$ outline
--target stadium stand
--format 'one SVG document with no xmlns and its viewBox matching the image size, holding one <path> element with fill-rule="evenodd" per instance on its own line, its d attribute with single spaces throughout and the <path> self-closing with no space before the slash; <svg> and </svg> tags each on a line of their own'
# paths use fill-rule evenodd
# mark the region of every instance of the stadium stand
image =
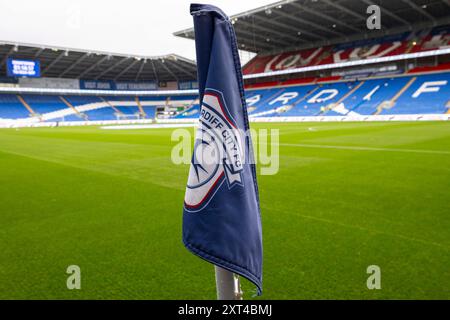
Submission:
<svg viewBox="0 0 450 320">
<path fill-rule="evenodd" d="M 429 30 L 414 32 L 410 32 L 369 40 L 365 40 L 333 46 L 320 47 L 316 48 L 297 51 L 293 51 L 272 55 L 258 55 L 249 62 L 243 69 L 243 74 L 250 74 L 281 70 L 302 67 L 336 63 L 347 61 L 353 61 L 362 59 L 383 57 L 432 50 L 448 46 L 450 39 L 450 26 L 443 26 Z"/>
<path fill-rule="evenodd" d="M 314 85 L 305 85 L 252 90 L 247 90 L 247 99 L 250 117 L 285 116 L 316 116 L 323 115 L 327 116 L 346 115 L 411 114 L 441 114 L 447 112 L 447 104 L 450 98 L 448 94 L 449 89 L 450 72 L 415 76 L 403 76 L 342 82 L 318 83 Z"/>
<path fill-rule="evenodd" d="M 39 121 L 98 121 L 124 119 L 154 119 L 156 115 L 156 107 L 168 105 L 181 106 L 191 106 L 194 102 L 197 96 L 146 96 L 142 97 L 130 96 L 103 96 L 83 95 L 75 96 L 24 94 L 20 95 L 12 94 L 0 94 L 0 119 L 21 120 L 30 120 L 37 117 Z"/>
<path fill-rule="evenodd" d="M 404 114 L 442 114 L 448 112 L 450 71 L 441 73 L 433 73 L 362 79 L 351 81 L 346 80 L 328 81 L 312 81 L 313 83 L 274 86 L 270 83 L 267 88 L 250 88 L 246 90 L 249 117 L 329 116 L 387 115 Z M 148 119 L 156 118 L 155 108 L 159 105 L 181 104 L 187 107 L 172 118 L 177 119 L 196 119 L 199 115 L 200 106 L 195 96 L 124 97 L 35 95 L 25 94 L 18 96 L 14 94 L 0 94 L 0 119 L 29 119 L 38 116 L 41 121 L 56 121 L 115 120 L 127 115 L 135 118 Z M 34 115 L 21 103 L 19 96 L 33 109 Z"/>
<path fill-rule="evenodd" d="M 412 115 L 422 119 L 449 120 L 450 32 L 448 1 L 437 0 L 423 8 L 418 8 L 408 1 L 383 3 L 383 11 L 391 13 L 383 16 L 382 30 L 369 30 L 366 23 L 367 16 L 355 12 L 365 13 L 367 5 L 364 1 L 344 0 L 338 2 L 287 0 L 231 16 L 240 49 L 256 54 L 243 68 L 248 112 L 252 121 L 314 121 L 364 118 L 387 120 Z M 83 123 L 115 122 L 194 121 L 200 115 L 200 106 L 197 94 L 196 62 L 173 54 L 150 57 L 107 53 L 4 42 L 0 46 L 0 62 L 13 58 L 38 60 L 44 74 L 41 79 L 25 79 L 21 77 L 7 77 L 6 63 L 0 64 L 0 122 L 8 126 L 22 123 L 44 125 L 54 122 Z M 181 38 L 194 39 L 194 29 L 190 28 L 173 33 Z"/>
</svg>

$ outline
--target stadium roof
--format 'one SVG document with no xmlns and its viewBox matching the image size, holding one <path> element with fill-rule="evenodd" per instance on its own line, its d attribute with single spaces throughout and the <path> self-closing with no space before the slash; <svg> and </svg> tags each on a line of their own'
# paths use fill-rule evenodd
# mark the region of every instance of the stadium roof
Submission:
<svg viewBox="0 0 450 320">
<path fill-rule="evenodd" d="M 172 54 L 161 56 L 142 56 L 117 54 L 95 51 L 87 51 L 76 49 L 5 42 L 0 42 L 0 76 L 6 76 L 6 62 L 8 58 L 39 60 L 41 65 L 41 76 L 48 77 L 70 78 L 96 80 L 135 81 L 161 81 L 192 80 L 196 80 L 196 66 L 195 62 L 177 55 Z"/>
<path fill-rule="evenodd" d="M 303 49 L 346 42 L 423 29 L 448 24 L 450 20 L 450 7 L 449 0 L 401 0 L 393 1 L 371 0 L 286 0 L 235 15 L 230 17 L 236 32 L 240 49 L 260 53 L 276 53 L 280 51 Z M 366 12 L 367 7 L 372 4 L 378 4 L 381 9 L 382 30 L 367 30 L 366 21 L 369 16 Z M 193 27 L 173 33 L 174 35 L 194 40 L 194 32 Z"/>
</svg>

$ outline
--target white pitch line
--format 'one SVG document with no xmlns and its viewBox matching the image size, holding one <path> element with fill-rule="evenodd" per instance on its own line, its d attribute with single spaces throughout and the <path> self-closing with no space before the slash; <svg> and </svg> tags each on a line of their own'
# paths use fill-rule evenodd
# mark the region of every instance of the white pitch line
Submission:
<svg viewBox="0 0 450 320">
<path fill-rule="evenodd" d="M 411 149 L 389 148 L 366 147 L 352 146 L 348 146 L 328 145 L 306 144 L 298 144 L 280 143 L 280 145 L 285 146 L 312 148 L 336 149 L 346 150 L 361 151 L 375 151 L 398 152 L 412 153 L 435 154 L 441 154 L 450 155 L 450 151 L 429 150 L 419 149 Z"/>
<path fill-rule="evenodd" d="M 124 125 L 112 125 L 99 127 L 102 129 L 109 130 L 121 130 L 140 129 L 150 129 L 171 128 L 178 128 L 193 127 L 197 124 L 190 124 L 192 123 L 187 124 L 179 123 L 175 123 L 171 124 L 144 124 L 140 125 L 136 124 Z"/>
</svg>

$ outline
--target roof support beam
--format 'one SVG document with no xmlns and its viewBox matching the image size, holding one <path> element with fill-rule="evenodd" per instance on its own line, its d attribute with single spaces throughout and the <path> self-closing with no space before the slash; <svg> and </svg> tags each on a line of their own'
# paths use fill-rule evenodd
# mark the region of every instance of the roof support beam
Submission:
<svg viewBox="0 0 450 320">
<path fill-rule="evenodd" d="M 41 75 L 43 76 L 57 63 L 63 58 L 67 51 L 64 51 L 58 55 L 53 61 L 42 70 Z"/>
<path fill-rule="evenodd" d="M 294 36 L 286 33 L 280 32 L 276 30 L 259 25 L 254 24 L 243 20 L 243 19 L 239 20 L 238 19 L 237 25 L 242 24 L 249 27 L 248 30 L 251 30 L 252 28 L 268 32 L 271 34 L 275 34 L 283 38 L 288 38 L 294 41 L 301 41 L 306 42 L 306 41 L 301 39 L 297 36 Z"/>
<path fill-rule="evenodd" d="M 2 67 L 6 62 L 9 57 L 15 50 L 15 46 L 12 46 L 11 48 L 5 56 L 1 61 L 0 63 L 0 67 Z"/>
<path fill-rule="evenodd" d="M 38 58 L 42 53 L 45 49 L 46 48 L 39 48 L 35 54 L 34 57 L 34 59 Z"/>
<path fill-rule="evenodd" d="M 138 60 L 135 60 L 130 64 L 117 75 L 115 77 L 113 80 L 116 81 L 118 79 L 129 70 L 137 63 L 138 63 Z"/>
<path fill-rule="evenodd" d="M 343 43 L 346 41 L 351 42 L 369 38 L 372 39 L 388 35 L 392 35 L 399 34 L 404 32 L 413 31 L 418 31 L 430 28 L 432 27 L 432 23 L 430 21 L 426 21 L 415 25 L 412 30 L 407 26 L 400 26 L 386 31 L 382 30 L 374 30 L 369 33 L 370 37 L 367 37 L 368 34 L 360 34 L 352 35 L 348 37 L 334 38 L 332 40 L 320 41 L 312 42 L 307 45 L 299 46 L 292 46 L 287 48 L 283 48 L 282 51 L 278 49 L 265 53 L 269 54 L 277 54 L 281 52 L 288 51 L 294 51 L 315 48 L 327 45 L 331 45 Z M 447 21 L 446 17 L 435 20 L 438 25 L 444 25 Z"/>
<path fill-rule="evenodd" d="M 194 75 L 193 73 L 186 70 L 179 66 L 173 61 L 169 59 L 164 61 L 170 62 L 170 63 L 174 68 L 183 73 L 187 75 L 191 78 L 196 78 L 196 74 Z"/>
<path fill-rule="evenodd" d="M 130 59 L 130 57 L 126 57 L 121 59 L 120 60 L 106 69 L 98 75 L 95 79 L 96 80 L 97 80 L 110 71 L 114 69 L 126 61 Z"/>
<path fill-rule="evenodd" d="M 187 71 L 193 75 L 197 76 L 197 68 L 196 64 L 193 64 L 193 65 L 188 62 L 181 60 L 177 60 L 181 62 L 179 65 L 180 68 L 186 68 Z"/>
<path fill-rule="evenodd" d="M 269 50 L 273 49 L 273 46 L 269 44 L 270 43 L 265 40 L 263 41 L 254 39 L 244 35 L 238 34 L 236 32 L 238 43 L 245 44 L 245 48 L 241 47 L 239 48 L 242 49 L 258 51 Z"/>
<path fill-rule="evenodd" d="M 144 59 L 141 64 L 137 73 L 135 77 L 135 81 L 137 81 L 139 78 L 143 70 L 146 63 L 146 60 Z"/>
<path fill-rule="evenodd" d="M 284 29 L 291 30 L 295 32 L 300 32 L 313 38 L 322 40 L 326 39 L 326 38 L 313 33 L 308 31 L 301 28 L 294 28 L 292 25 L 279 22 L 272 19 L 266 20 L 255 15 L 256 16 L 254 16 L 256 20 L 260 20 L 262 23 L 269 24 L 280 27 Z"/>
<path fill-rule="evenodd" d="M 267 38 L 268 37 L 262 34 L 256 34 L 245 30 L 241 28 L 236 28 L 235 31 L 237 35 L 248 35 L 250 40 L 251 39 L 258 38 L 264 40 L 262 41 L 266 41 Z M 270 42 L 275 43 L 282 46 L 286 46 L 284 45 L 291 43 L 282 40 L 278 38 L 274 38 L 276 39 L 270 39 Z"/>
<path fill-rule="evenodd" d="M 268 50 L 273 49 L 273 45 L 269 44 L 270 39 L 268 43 L 267 38 L 267 37 L 261 35 L 257 35 L 256 33 L 245 32 L 241 32 L 242 28 L 236 28 L 235 31 L 237 37 L 238 43 L 242 44 L 243 42 L 246 46 L 246 48 L 254 48 L 255 51 Z M 285 46 L 285 44 L 282 44 L 278 43 L 279 46 Z"/>
<path fill-rule="evenodd" d="M 276 11 L 276 13 L 288 19 L 298 22 L 314 27 L 327 33 L 332 33 L 338 35 L 345 35 L 341 32 L 338 32 L 330 29 L 319 24 L 305 20 L 297 16 L 292 16 L 281 11 Z"/>
<path fill-rule="evenodd" d="M 156 71 L 156 70 L 153 59 L 150 59 L 150 60 L 152 67 L 153 73 L 155 77 L 155 81 L 158 82 L 159 82 L 159 77 Z"/>
<path fill-rule="evenodd" d="M 105 61 L 109 58 L 111 57 L 107 55 L 105 55 L 105 56 L 92 65 L 88 68 L 84 70 L 81 74 L 79 74 L 77 78 L 80 79 L 85 75 L 89 73 L 90 71 L 94 69 L 99 65 Z"/>
<path fill-rule="evenodd" d="M 66 69 L 63 72 L 58 75 L 58 77 L 62 77 L 72 70 L 73 69 L 80 63 L 90 55 L 87 53 L 86 53 L 80 57 Z"/>
<path fill-rule="evenodd" d="M 340 20 L 334 18 L 330 16 L 317 11 L 306 7 L 299 4 L 300 3 L 293 2 L 289 4 L 292 5 L 297 8 L 305 12 L 308 12 L 321 18 L 332 22 L 338 25 L 340 25 L 348 29 L 350 29 L 359 33 L 360 29 L 354 27 Z"/>
<path fill-rule="evenodd" d="M 159 61 L 165 70 L 167 70 L 170 75 L 173 76 L 178 82 L 178 77 L 166 66 L 165 61 L 166 60 L 162 60 L 160 61 Z"/>
<path fill-rule="evenodd" d="M 435 18 L 425 10 L 409 0 L 402 0 L 403 2 L 407 4 L 411 7 L 416 11 L 428 18 L 430 20 L 434 22 L 435 22 Z"/>
<path fill-rule="evenodd" d="M 344 12 L 356 18 L 362 20 L 360 21 L 364 21 L 368 18 L 367 17 L 354 11 L 347 8 L 341 5 L 335 1 L 323 0 L 326 4 Z"/>
</svg>

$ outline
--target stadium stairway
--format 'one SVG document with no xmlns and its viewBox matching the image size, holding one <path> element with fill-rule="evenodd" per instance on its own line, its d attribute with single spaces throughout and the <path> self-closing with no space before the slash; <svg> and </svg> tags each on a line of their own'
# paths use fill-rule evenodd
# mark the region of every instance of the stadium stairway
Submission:
<svg viewBox="0 0 450 320">
<path fill-rule="evenodd" d="M 398 92 L 399 88 L 405 84 L 410 79 L 407 77 L 401 77 L 397 78 L 387 78 L 366 80 L 364 84 L 346 100 L 346 108 L 360 115 L 372 115 L 377 111 L 377 107 L 384 101 L 388 100 Z"/>
<path fill-rule="evenodd" d="M 392 99 L 383 102 L 377 107 L 377 111 L 373 115 L 378 115 L 382 113 L 386 110 L 392 109 L 395 105 L 397 101 L 404 92 L 414 83 L 417 78 L 413 77 L 396 93 Z"/>
<path fill-rule="evenodd" d="M 142 118 L 146 118 L 146 114 L 142 106 L 138 97 L 136 95 L 135 100 L 137 105 L 139 109 L 139 112 Z"/>
<path fill-rule="evenodd" d="M 115 113 L 121 115 L 119 114 L 123 114 L 122 111 L 117 108 L 108 101 L 102 97 L 100 97 L 101 101 L 102 101 L 108 104 L 110 108 L 111 107 L 115 112 Z"/>
<path fill-rule="evenodd" d="M 29 111 L 30 115 L 30 116 L 35 117 L 36 115 L 35 111 L 31 108 L 31 106 L 21 97 L 23 96 L 17 95 L 18 100 L 23 104 L 25 108 Z"/>
<path fill-rule="evenodd" d="M 83 113 L 82 113 L 76 108 L 66 99 L 64 97 L 60 96 L 59 98 L 71 109 L 73 110 L 74 114 L 75 115 L 79 117 L 79 118 L 83 118 L 83 120 L 88 120 L 87 116 Z"/>
<path fill-rule="evenodd" d="M 318 92 L 306 101 L 305 107 L 306 107 L 312 111 L 314 111 L 314 116 L 318 116 L 329 104 L 333 105 L 342 98 L 353 88 L 353 84 L 350 84 L 346 82 L 338 82 L 336 83 L 326 84 L 318 90 Z M 341 114 L 331 111 L 326 115 L 341 115 Z M 331 98 L 327 98 L 326 94 L 330 94 Z M 325 99 L 320 97 L 325 96 Z"/>
<path fill-rule="evenodd" d="M 335 103 L 330 104 L 325 107 L 323 112 L 324 114 L 328 113 L 328 115 L 331 113 L 335 113 L 332 115 L 358 115 L 357 113 L 353 111 L 346 108 L 344 102 L 344 101 L 358 90 L 364 83 L 364 81 L 361 81 Z"/>
</svg>

